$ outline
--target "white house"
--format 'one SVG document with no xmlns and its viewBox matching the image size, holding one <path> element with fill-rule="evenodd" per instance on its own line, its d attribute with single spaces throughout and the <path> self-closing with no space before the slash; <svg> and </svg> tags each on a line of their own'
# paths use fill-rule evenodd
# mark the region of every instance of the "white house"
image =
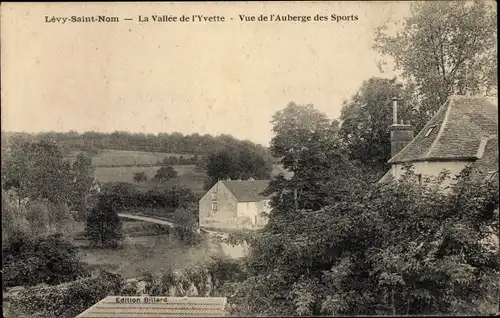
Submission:
<svg viewBox="0 0 500 318">
<path fill-rule="evenodd" d="M 262 228 L 267 222 L 267 216 L 270 211 L 270 196 L 261 194 L 267 189 L 270 180 L 222 180 L 215 184 L 199 201 L 199 221 L 200 227 L 218 229 L 255 229 Z"/>
<path fill-rule="evenodd" d="M 391 153 L 392 157 L 389 161 L 391 168 L 380 181 L 383 182 L 389 180 L 391 176 L 396 179 L 401 178 L 403 165 L 407 163 L 411 164 L 419 180 L 438 175 L 444 169 L 450 171 L 451 175 L 444 185 L 451 184 L 454 176 L 461 172 L 466 166 L 471 166 L 475 175 L 481 178 L 498 178 L 498 102 L 496 98 L 492 98 L 477 96 L 465 96 L 453 95 L 446 101 L 418 134 L 414 138 L 412 125 L 397 122 L 397 101 L 394 102 L 393 117 L 393 124 L 391 128 Z"/>
</svg>

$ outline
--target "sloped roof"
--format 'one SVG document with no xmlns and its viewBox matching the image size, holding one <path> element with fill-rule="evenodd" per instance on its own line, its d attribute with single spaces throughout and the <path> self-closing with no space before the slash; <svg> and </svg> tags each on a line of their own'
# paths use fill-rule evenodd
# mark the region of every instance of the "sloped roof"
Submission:
<svg viewBox="0 0 500 318">
<path fill-rule="evenodd" d="M 267 199 L 271 196 L 264 196 L 260 194 L 266 190 L 270 182 L 269 180 L 225 180 L 221 181 L 235 197 L 238 202 L 256 202 Z"/>
<path fill-rule="evenodd" d="M 389 169 L 378 182 L 381 183 L 385 183 L 391 180 L 392 176 L 392 172 L 391 169 Z"/>
<path fill-rule="evenodd" d="M 224 311 L 227 300 L 226 297 L 156 297 L 142 296 L 138 297 L 108 296 L 86 310 L 76 317 L 111 317 L 122 318 L 161 317 L 220 317 L 225 315 Z M 159 300 L 153 302 L 152 299 Z"/>
<path fill-rule="evenodd" d="M 479 178 L 485 178 L 492 177 L 498 180 L 499 160 L 498 136 L 494 136 L 486 141 L 484 148 L 484 152 L 480 156 L 471 166 L 473 176 Z"/>
<path fill-rule="evenodd" d="M 419 161 L 427 161 L 448 159 L 457 160 L 475 159 L 482 139 L 494 135 L 498 135 L 498 103 L 496 99 L 478 96 L 465 96 L 453 95 L 447 101 L 437 112 L 413 140 L 397 154 L 389 160 L 389 163 L 395 163 Z M 425 136 L 433 126 L 434 128 L 427 137 Z"/>
</svg>

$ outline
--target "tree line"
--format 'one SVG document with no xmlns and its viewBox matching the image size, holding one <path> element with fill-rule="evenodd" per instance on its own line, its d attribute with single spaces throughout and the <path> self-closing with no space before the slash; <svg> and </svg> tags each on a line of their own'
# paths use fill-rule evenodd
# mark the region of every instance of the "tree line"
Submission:
<svg viewBox="0 0 500 318">
<path fill-rule="evenodd" d="M 12 190 L 17 192 L 19 199 L 42 200 L 47 200 L 53 204 L 66 205 L 72 210 L 85 211 L 92 204 L 91 197 L 94 178 L 94 171 L 89 157 L 84 153 L 80 153 L 73 162 L 64 159 L 62 152 L 56 143 L 49 141 L 34 141 L 15 144 L 2 151 L 2 190 Z"/>
<path fill-rule="evenodd" d="M 111 202 L 114 207 L 120 209 L 146 208 L 165 209 L 172 212 L 176 209 L 181 207 L 185 207 L 193 203 L 197 203 L 199 198 L 188 188 L 175 186 L 171 188 L 162 190 L 152 189 L 145 192 L 138 191 L 132 184 L 126 183 L 120 183 L 104 188 L 100 195 L 103 201 Z"/>
<path fill-rule="evenodd" d="M 79 133 L 74 131 L 66 132 L 44 132 L 33 134 L 21 132 L 8 132 L 2 131 L 2 140 L 48 140 L 55 141 L 64 152 L 75 150 L 86 151 L 101 149 L 127 150 L 134 151 L 157 152 L 200 155 L 205 155 L 217 150 L 229 147 L 242 146 L 250 148 L 264 156 L 269 156 L 266 148 L 261 145 L 255 144 L 249 141 L 241 141 L 229 135 L 220 135 L 215 137 L 207 134 L 203 135 L 197 134 L 185 135 L 175 132 L 170 134 L 166 133 L 152 134 L 121 132 L 117 131 L 110 133 L 104 133 L 91 131 L 89 132 Z"/>
</svg>

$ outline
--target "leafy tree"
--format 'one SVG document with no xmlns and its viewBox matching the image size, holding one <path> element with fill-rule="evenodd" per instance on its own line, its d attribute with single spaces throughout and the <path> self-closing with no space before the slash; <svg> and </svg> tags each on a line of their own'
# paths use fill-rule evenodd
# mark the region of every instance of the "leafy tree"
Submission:
<svg viewBox="0 0 500 318">
<path fill-rule="evenodd" d="M 94 169 L 91 163 L 91 158 L 85 153 L 82 152 L 77 155 L 75 162 L 72 164 L 71 175 L 72 179 L 71 194 L 72 195 L 70 203 L 72 207 L 78 211 L 82 212 L 86 212 L 90 207 L 91 202 L 89 199 L 91 195 L 91 189 L 93 184 L 94 178 Z"/>
<path fill-rule="evenodd" d="M 93 244 L 102 247 L 116 247 L 123 238 L 122 228 L 122 224 L 116 210 L 116 205 L 102 197 L 101 197 L 96 207 L 92 209 L 88 216 L 86 226 L 86 234 Z"/>
<path fill-rule="evenodd" d="M 144 172 L 138 172 L 134 174 L 134 182 L 141 183 L 147 182 L 148 179 L 146 173 Z"/>
<path fill-rule="evenodd" d="M 265 158 L 262 154 L 248 146 L 239 147 L 235 145 L 233 146 L 229 146 L 210 154 L 207 159 L 205 167 L 207 176 L 208 178 L 204 188 L 209 189 L 219 180 L 230 179 L 241 179 L 245 180 L 250 178 L 259 179 L 269 179 L 272 168 L 271 161 Z"/>
<path fill-rule="evenodd" d="M 381 53 L 394 59 L 397 70 L 400 70 L 407 81 L 415 84 L 420 97 L 420 109 L 418 119 L 417 128 L 421 129 L 431 116 L 445 101 L 452 94 L 465 94 L 466 90 L 473 94 L 494 93 L 497 83 L 496 37 L 497 33 L 496 14 L 495 8 L 483 1 L 475 1 L 471 3 L 460 1 L 434 1 L 432 2 L 421 2 L 412 4 L 410 15 L 404 21 L 403 29 L 395 35 L 389 34 L 387 26 L 382 27 L 377 30 L 375 49 Z"/>
<path fill-rule="evenodd" d="M 188 227 L 195 227 L 198 221 L 198 206 L 196 203 L 192 202 L 188 204 L 187 204 L 176 209 L 173 215 L 173 221 L 177 224 L 182 225 Z"/>
<path fill-rule="evenodd" d="M 173 221 L 177 225 L 174 232 L 179 239 L 186 244 L 191 245 L 195 245 L 201 241 L 201 236 L 194 230 L 197 228 L 198 216 L 198 205 L 194 203 L 190 203 L 190 204 L 182 206 L 176 209 L 173 215 Z"/>
<path fill-rule="evenodd" d="M 250 239 L 251 253 L 247 261 L 252 274 L 238 286 L 231 300 L 243 315 L 365 315 L 490 314 L 496 311 L 500 258 L 497 245 L 489 242 L 492 233 L 498 233 L 498 183 L 487 183 L 470 178 L 467 169 L 458 179 L 456 184 L 445 192 L 440 185 L 446 174 L 421 185 L 414 184 L 414 174 L 410 169 L 402 180 L 386 184 L 363 184 L 364 191 L 353 191 L 334 204 L 314 213 L 300 213 L 281 227 L 279 232 L 268 229 Z"/>
<path fill-rule="evenodd" d="M 270 146 L 271 154 L 275 157 L 280 158 L 284 168 L 293 173 L 293 177 L 289 180 L 280 175 L 272 181 L 266 193 L 275 195 L 272 200 L 273 211 L 270 216 L 271 224 L 279 224 L 272 219 L 280 215 L 293 217 L 294 213 L 300 210 L 317 210 L 327 205 L 329 200 L 335 200 L 335 197 L 343 192 L 342 188 L 352 178 L 356 177 L 356 168 L 347 159 L 345 152 L 342 147 L 338 133 L 338 122 L 328 119 L 326 115 L 318 111 L 311 105 L 302 106 L 291 102 L 286 108 L 274 114 L 272 121 L 275 135 L 271 141 Z"/>
<path fill-rule="evenodd" d="M 167 167 L 162 167 L 158 169 L 154 178 L 154 179 L 159 181 L 161 182 L 175 178 L 177 178 L 178 174 L 178 172 L 171 166 L 165 166 Z"/>
<path fill-rule="evenodd" d="M 2 164 L 5 165 L 2 177 L 2 187 L 7 190 L 13 188 L 19 193 L 19 198 L 42 199 L 47 199 L 55 203 L 68 202 L 68 192 L 71 192 L 71 171 L 70 163 L 64 160 L 61 152 L 55 143 L 46 141 L 35 142 L 27 141 L 13 145 Z"/>
<path fill-rule="evenodd" d="M 392 110 L 393 98 L 398 97 L 398 119 L 407 122 L 411 119 L 412 97 L 409 91 L 396 84 L 396 79 L 371 78 L 365 81 L 359 90 L 349 101 L 345 101 L 343 105 L 340 118 L 342 122 L 339 133 L 346 147 L 350 159 L 360 162 L 367 173 L 373 174 L 376 179 L 389 168 L 387 162 L 391 156 L 390 129 L 393 119 Z"/>
<path fill-rule="evenodd" d="M 139 193 L 133 184 L 122 182 L 115 184 L 110 188 L 104 190 L 101 195 L 101 198 L 109 202 L 117 209 L 127 208 L 131 207 L 135 207 L 139 202 Z"/>
<path fill-rule="evenodd" d="M 13 239 L 5 243 L 2 249 L 3 261 L 3 265 L 2 273 L 4 286 L 32 286 L 43 283 L 53 285 L 74 280 L 81 277 L 89 276 L 90 273 L 87 264 L 83 262 L 81 256 L 76 248 L 59 234 L 55 234 L 44 237 L 17 236 Z"/>
<path fill-rule="evenodd" d="M 164 191 L 164 195 L 166 206 L 168 206 L 176 209 L 179 208 L 189 208 L 187 207 L 193 208 L 193 204 L 197 204 L 198 198 L 194 194 L 189 188 L 175 186 L 170 189 Z"/>
<path fill-rule="evenodd" d="M 6 191 L 2 190 L 2 240 L 6 245 L 11 240 L 15 240 L 21 237 L 29 237 L 34 238 L 41 237 L 45 237 L 49 235 L 60 234 L 69 237 L 74 233 L 74 221 L 66 204 L 53 203 L 45 199 L 38 199 L 32 200 L 26 199 L 21 199 L 17 192 L 13 189 Z"/>
</svg>

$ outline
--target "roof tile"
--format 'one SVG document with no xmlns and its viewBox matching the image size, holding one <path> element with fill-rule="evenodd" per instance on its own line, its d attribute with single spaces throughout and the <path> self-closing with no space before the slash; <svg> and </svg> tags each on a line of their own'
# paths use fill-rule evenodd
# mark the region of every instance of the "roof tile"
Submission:
<svg viewBox="0 0 500 318">
<path fill-rule="evenodd" d="M 443 105 L 411 142 L 388 162 L 392 163 L 409 162 L 423 160 L 448 159 L 458 159 L 475 158 L 479 146 L 482 138 L 498 134 L 498 104 L 497 100 L 486 97 L 474 96 L 462 96 L 454 95 L 449 98 L 447 102 Z M 424 136 L 432 126 L 437 126 L 428 137 Z"/>
<path fill-rule="evenodd" d="M 225 315 L 225 306 L 227 301 L 226 297 L 153 297 L 161 301 L 157 302 L 144 302 L 153 298 L 148 296 L 134 297 L 108 296 L 97 303 L 76 317 L 100 317 L 105 318 L 118 317 L 123 318 L 132 317 L 136 318 L 147 317 L 220 317 Z M 117 299 L 135 299 L 135 302 L 121 302 Z"/>
<path fill-rule="evenodd" d="M 236 198 L 238 202 L 256 202 L 270 198 L 268 196 L 261 195 L 267 188 L 270 182 L 269 180 L 224 180 L 222 182 Z"/>
</svg>

